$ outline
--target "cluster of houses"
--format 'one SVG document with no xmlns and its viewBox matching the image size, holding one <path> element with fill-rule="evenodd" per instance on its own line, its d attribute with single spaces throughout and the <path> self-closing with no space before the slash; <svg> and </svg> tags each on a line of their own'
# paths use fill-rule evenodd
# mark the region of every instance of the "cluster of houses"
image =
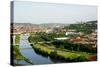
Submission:
<svg viewBox="0 0 100 67">
<path fill-rule="evenodd" d="M 12 29 L 13 33 L 21 33 L 19 34 L 24 33 L 37 32 L 44 32 L 48 33 L 52 32 L 52 29 L 50 28 L 39 28 L 29 27 L 31 28 L 27 27 L 19 27 L 21 26 L 17 27 L 19 26 L 14 26 Z"/>
<path fill-rule="evenodd" d="M 67 30 L 65 33 L 65 35 L 66 37 L 56 38 L 54 39 L 59 40 L 64 40 L 74 43 L 83 44 L 87 45 L 91 45 L 93 47 L 97 47 L 97 30 L 96 30 L 90 34 L 87 34 L 87 35 L 82 32 L 75 32 L 75 30 Z M 68 35 L 79 35 L 75 37 L 67 37 Z"/>
</svg>

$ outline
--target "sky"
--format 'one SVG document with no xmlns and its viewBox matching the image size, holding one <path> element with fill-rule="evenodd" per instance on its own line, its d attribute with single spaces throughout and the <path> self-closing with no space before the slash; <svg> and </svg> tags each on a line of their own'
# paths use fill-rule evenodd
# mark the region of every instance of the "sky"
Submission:
<svg viewBox="0 0 100 67">
<path fill-rule="evenodd" d="M 14 15 L 13 13 L 14 17 L 14 22 L 17 23 L 31 23 L 35 24 L 48 23 L 66 23 L 66 24 L 79 22 L 82 21 L 88 21 L 97 20 L 97 6 L 94 6 L 80 5 L 64 4 L 60 4 L 48 3 L 30 2 L 32 1 L 15 1 L 14 4 Z"/>
</svg>

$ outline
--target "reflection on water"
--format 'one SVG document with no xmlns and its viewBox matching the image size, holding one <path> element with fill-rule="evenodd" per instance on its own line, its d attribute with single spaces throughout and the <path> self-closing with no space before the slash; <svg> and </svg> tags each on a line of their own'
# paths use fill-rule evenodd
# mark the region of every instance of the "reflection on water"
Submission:
<svg viewBox="0 0 100 67">
<path fill-rule="evenodd" d="M 13 62 L 17 64 L 15 65 L 29 65 L 29 63 L 24 60 L 19 60 L 21 61 L 16 60 Z"/>
</svg>

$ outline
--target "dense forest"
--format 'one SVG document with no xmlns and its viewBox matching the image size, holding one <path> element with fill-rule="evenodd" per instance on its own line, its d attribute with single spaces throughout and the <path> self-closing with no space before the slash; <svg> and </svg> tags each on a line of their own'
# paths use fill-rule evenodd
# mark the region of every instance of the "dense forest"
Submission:
<svg viewBox="0 0 100 67">
<path fill-rule="evenodd" d="M 97 29 L 97 21 L 90 21 L 86 22 L 83 22 L 75 24 L 70 24 L 69 26 L 65 26 L 65 29 L 74 29 L 78 32 L 82 32 L 86 34 L 90 34 L 91 33 L 96 29 Z"/>
</svg>

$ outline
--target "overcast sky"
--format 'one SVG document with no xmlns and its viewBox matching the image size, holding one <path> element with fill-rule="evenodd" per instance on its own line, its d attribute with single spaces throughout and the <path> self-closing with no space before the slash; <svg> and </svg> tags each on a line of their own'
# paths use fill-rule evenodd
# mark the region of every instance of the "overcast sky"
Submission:
<svg viewBox="0 0 100 67">
<path fill-rule="evenodd" d="M 67 24 L 72 23 L 74 23 L 78 21 L 86 21 L 97 20 L 97 7 L 95 6 L 77 5 L 60 4 L 56 4 L 42 3 L 30 2 L 26 1 L 28 2 L 22 1 L 18 1 L 14 2 L 14 22 L 21 23 L 32 23 L 36 24 L 45 23 L 69 23 Z"/>
</svg>

